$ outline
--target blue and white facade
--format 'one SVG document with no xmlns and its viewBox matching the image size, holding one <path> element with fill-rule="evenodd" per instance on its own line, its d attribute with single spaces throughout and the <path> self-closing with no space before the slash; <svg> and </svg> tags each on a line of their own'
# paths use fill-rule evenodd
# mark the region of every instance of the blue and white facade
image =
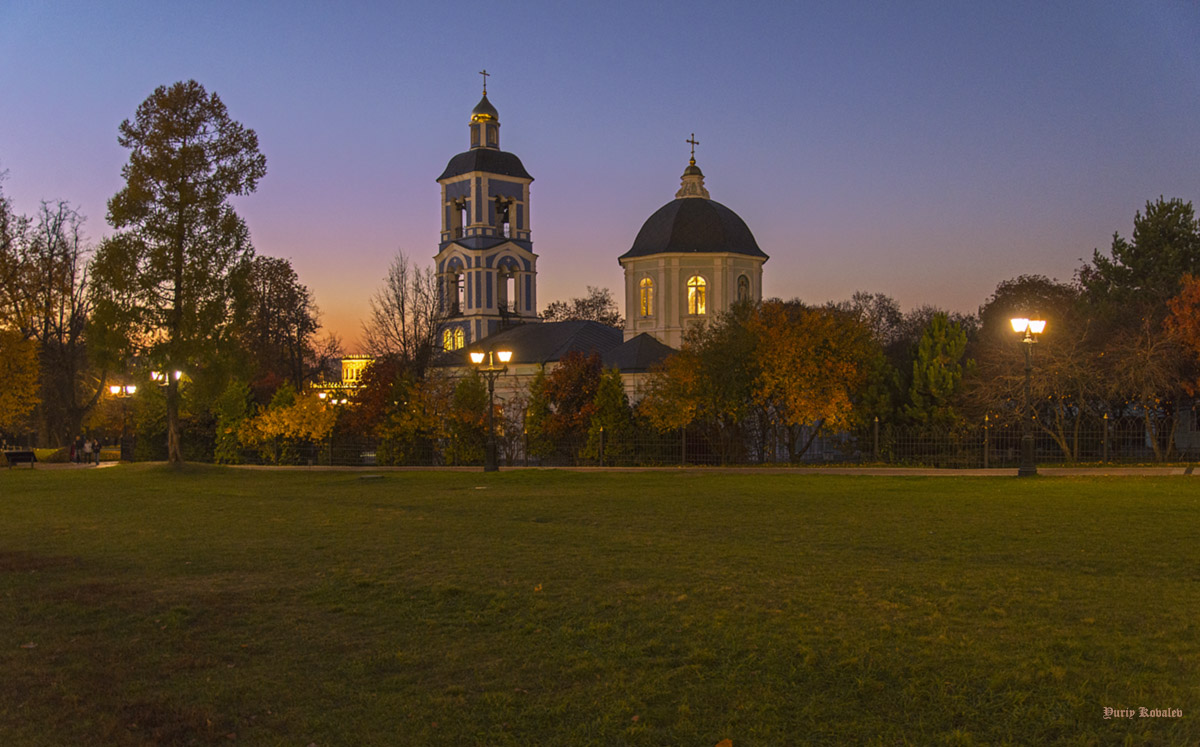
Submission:
<svg viewBox="0 0 1200 747">
<path fill-rule="evenodd" d="M 441 187 L 442 228 L 435 263 L 440 285 L 442 310 L 448 315 L 441 336 L 445 349 L 456 349 L 469 345 L 514 324 L 537 322 L 536 259 L 532 246 L 530 223 L 530 185 L 533 180 L 516 155 L 499 150 L 499 114 L 487 99 L 485 88 L 483 97 L 472 113 L 470 125 L 470 149 L 453 157 L 437 181 Z"/>
</svg>

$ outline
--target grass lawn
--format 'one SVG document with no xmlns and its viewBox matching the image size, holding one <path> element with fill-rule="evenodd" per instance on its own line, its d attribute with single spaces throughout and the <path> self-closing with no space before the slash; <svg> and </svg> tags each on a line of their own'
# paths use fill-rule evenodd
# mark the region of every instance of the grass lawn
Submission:
<svg viewBox="0 0 1200 747">
<path fill-rule="evenodd" d="M 359 473 L 122 466 L 103 470 L 0 470 L 0 743 L 8 745 L 243 744 L 645 745 L 938 744 L 1200 744 L 1200 481 L 1193 478 L 886 478 L 738 473 L 394 472 L 372 480 Z M 1104 707 L 1183 710 L 1180 718 L 1104 718 Z"/>
</svg>

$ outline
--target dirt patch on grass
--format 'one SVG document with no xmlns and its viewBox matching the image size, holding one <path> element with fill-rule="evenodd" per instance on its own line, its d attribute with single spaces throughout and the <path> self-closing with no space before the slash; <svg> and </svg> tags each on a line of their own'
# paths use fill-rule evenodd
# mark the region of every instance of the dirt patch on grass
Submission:
<svg viewBox="0 0 1200 747">
<path fill-rule="evenodd" d="M 66 556 L 48 556 L 18 551 L 0 551 L 0 573 L 11 572 L 30 572 L 61 568 L 74 568 L 81 565 L 81 561 L 77 558 Z"/>
</svg>

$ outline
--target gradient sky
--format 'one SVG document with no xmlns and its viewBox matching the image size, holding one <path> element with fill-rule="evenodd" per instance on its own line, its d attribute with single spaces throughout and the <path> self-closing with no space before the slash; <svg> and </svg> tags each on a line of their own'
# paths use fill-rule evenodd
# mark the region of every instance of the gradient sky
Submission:
<svg viewBox="0 0 1200 747">
<path fill-rule="evenodd" d="M 193 78 L 221 96 L 233 118 L 257 131 L 269 169 L 256 194 L 236 200 L 260 254 L 288 258 L 317 301 L 324 325 L 355 352 L 369 300 L 398 250 L 428 265 L 438 244 L 438 176 L 451 156 L 468 148 L 468 115 L 480 97 L 480 69 L 489 70 L 489 98 L 500 112 L 502 148 L 519 155 L 532 176 L 533 249 L 539 256 L 539 303 L 583 294 L 587 285 L 609 286 L 620 299 L 624 280 L 616 258 L 630 247 L 642 223 L 678 189 L 692 131 L 711 196 L 741 214 L 770 258 L 764 269 L 765 295 L 819 302 L 845 299 L 857 290 L 888 293 L 907 308 L 926 303 L 957 311 L 975 311 L 1000 281 L 1031 272 L 1067 280 L 1095 248 L 1107 249 L 1114 231 L 1129 235 L 1135 211 L 1160 195 L 1200 201 L 1200 7 L 1196 2 L 624 2 L 266 2 L 142 3 L 0 1 L 0 169 L 9 171 L 3 187 L 20 212 L 33 213 L 41 199 L 65 199 L 81 208 L 93 241 L 107 234 L 106 202 L 119 188 L 128 153 L 117 144 L 117 128 L 157 86 Z"/>
</svg>

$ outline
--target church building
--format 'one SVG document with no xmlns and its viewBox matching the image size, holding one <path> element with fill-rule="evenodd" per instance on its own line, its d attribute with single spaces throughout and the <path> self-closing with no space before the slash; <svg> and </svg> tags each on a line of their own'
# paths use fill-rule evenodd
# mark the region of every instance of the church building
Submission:
<svg viewBox="0 0 1200 747">
<path fill-rule="evenodd" d="M 631 398 L 637 399 L 650 367 L 682 345 L 684 330 L 730 308 L 737 301 L 762 299 L 762 267 L 768 257 L 758 246 L 748 226 L 734 211 L 711 199 L 695 157 L 695 137 L 688 139 L 693 149 L 674 200 L 659 208 L 643 225 L 630 248 L 617 258 L 625 272 L 625 329 L 619 330 L 594 322 L 541 322 L 537 305 L 537 255 L 533 253 L 529 189 L 533 179 L 516 155 L 500 149 L 498 110 L 487 100 L 486 73 L 482 99 L 470 114 L 470 149 L 453 156 L 437 181 L 441 189 L 441 236 L 435 262 L 445 320 L 441 330 L 442 349 L 455 354 L 444 359 L 445 365 L 464 365 L 467 351 L 510 350 L 513 354 L 506 376 L 496 383 L 511 393 L 524 393 L 537 370 L 574 351 L 600 354 L 605 366 L 620 370 Z"/>
</svg>

